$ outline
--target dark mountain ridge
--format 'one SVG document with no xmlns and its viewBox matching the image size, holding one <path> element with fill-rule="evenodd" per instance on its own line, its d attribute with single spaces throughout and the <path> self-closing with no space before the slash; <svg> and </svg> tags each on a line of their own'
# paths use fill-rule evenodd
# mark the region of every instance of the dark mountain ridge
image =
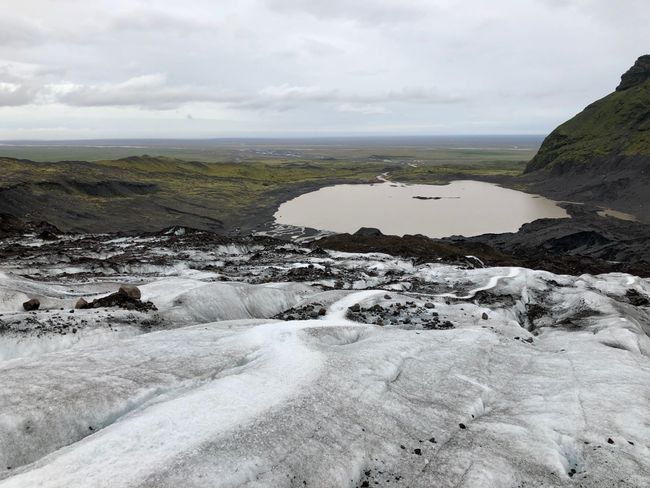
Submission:
<svg viewBox="0 0 650 488">
<path fill-rule="evenodd" d="M 526 167 L 524 179 L 533 184 L 533 189 L 551 197 L 591 203 L 631 213 L 641 220 L 647 221 L 650 211 L 650 172 L 650 55 L 644 55 L 621 77 L 621 81 L 614 92 L 591 104 L 574 117 L 556 128 L 544 141 L 539 151 Z"/>
</svg>

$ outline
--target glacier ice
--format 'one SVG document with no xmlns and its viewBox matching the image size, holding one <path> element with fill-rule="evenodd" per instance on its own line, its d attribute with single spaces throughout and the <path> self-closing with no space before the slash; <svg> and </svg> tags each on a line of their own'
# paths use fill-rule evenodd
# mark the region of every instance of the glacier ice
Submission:
<svg viewBox="0 0 650 488">
<path fill-rule="evenodd" d="M 185 266 L 154 270 L 135 267 L 121 277 L 140 284 L 144 299 L 155 301 L 159 309 L 150 327 L 126 311 L 107 309 L 68 313 L 70 305 L 78 296 L 108 293 L 117 285 L 110 272 L 100 279 L 57 281 L 57 264 L 39 281 L 21 276 L 18 263 L 5 266 L 0 275 L 0 350 L 6 353 L 0 360 L 0 487 L 71 487 L 340 486 L 478 487 L 523 486 L 646 486 L 650 471 L 650 307 L 630 304 L 629 289 L 649 297 L 649 281 L 624 274 L 569 276 L 518 268 L 464 268 L 440 264 L 418 264 L 388 256 L 335 253 L 313 257 L 289 248 L 284 262 L 251 264 L 249 254 L 260 249 L 225 245 L 217 250 L 218 258 L 238 263 L 230 281 L 220 281 L 220 274 Z M 351 321 L 347 311 L 357 304 L 362 311 L 376 307 L 397 314 L 393 326 Z M 402 319 L 412 310 L 424 310 L 454 324 L 449 330 L 426 330 Z M 275 320 L 278 313 L 312 304 L 327 310 L 316 319 Z M 297 282 L 261 280 L 272 266 L 276 273 L 313 271 L 315 278 Z M 75 335 L 47 329 L 56 316 L 62 321 L 85 320 Z M 25 296 L 42 298 L 44 309 L 28 315 L 18 309 Z M 325 269 L 346 286 L 331 290 L 328 281 L 317 279 Z M 209 258 L 193 253 L 194 263 L 209 262 Z M 128 247 L 128 239 L 113 244 Z"/>
</svg>

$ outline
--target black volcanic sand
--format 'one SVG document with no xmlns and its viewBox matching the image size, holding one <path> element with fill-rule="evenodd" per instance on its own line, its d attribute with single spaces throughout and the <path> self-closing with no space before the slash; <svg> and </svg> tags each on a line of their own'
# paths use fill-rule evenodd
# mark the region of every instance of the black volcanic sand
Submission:
<svg viewBox="0 0 650 488">
<path fill-rule="evenodd" d="M 650 225 L 597 216 L 592 209 L 577 205 L 565 205 L 567 211 L 572 215 L 572 219 L 541 219 L 525 225 L 516 233 L 490 234 L 468 238 L 458 236 L 441 239 L 432 239 L 421 235 L 387 236 L 375 229 L 362 229 L 354 234 L 336 234 L 312 241 L 309 245 L 316 254 L 321 248 L 347 252 L 379 252 L 413 259 L 416 263 L 439 262 L 475 267 L 488 266 L 518 266 L 564 274 L 624 272 L 643 277 L 650 277 Z M 44 253 L 63 255 L 73 264 L 80 248 L 100 251 L 108 237 L 80 236 L 71 241 L 55 227 L 45 223 L 24 223 L 10 216 L 0 214 L 0 259 L 5 260 Z M 182 239 L 185 244 L 208 246 L 231 244 L 268 244 L 281 245 L 286 239 L 250 235 L 228 236 L 211 232 L 188 229 Z M 97 259 L 95 264 L 102 267 L 141 263 L 144 255 L 124 253 L 103 259 Z M 43 240 L 44 245 L 40 248 L 22 246 L 20 237 L 24 234 L 34 235 Z M 299 269 L 290 273 L 320 274 L 321 270 Z M 163 264 L 162 256 L 150 256 L 151 264 Z M 159 233 L 142 234 L 150 237 L 163 236 L 171 243 L 164 230 Z M 79 259 L 85 262 L 88 258 L 80 255 Z M 174 251 L 183 252 L 183 246 Z M 286 276 L 287 280 L 296 276 Z"/>
<path fill-rule="evenodd" d="M 458 262 L 473 256 L 486 266 L 518 266 L 549 271 L 559 274 L 596 274 L 614 272 L 624 272 L 643 277 L 650 276 L 650 225 L 607 217 L 600 217 L 594 211 L 578 205 L 564 205 L 572 219 L 540 219 L 522 226 L 517 233 L 489 234 L 467 238 L 459 236 L 441 239 L 431 239 L 421 235 L 387 236 L 376 230 L 361 230 L 353 235 L 345 234 L 332 235 L 315 241 L 312 245 L 324 248 L 348 252 L 380 252 L 399 256 L 412 257 L 422 262 Z"/>
</svg>

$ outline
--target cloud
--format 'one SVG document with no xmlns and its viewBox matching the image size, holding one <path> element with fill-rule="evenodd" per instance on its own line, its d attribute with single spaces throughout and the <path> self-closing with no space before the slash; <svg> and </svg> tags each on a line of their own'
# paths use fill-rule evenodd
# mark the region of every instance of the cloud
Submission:
<svg viewBox="0 0 650 488">
<path fill-rule="evenodd" d="M 335 103 L 351 112 L 368 113 L 368 109 L 362 111 L 361 107 L 370 107 L 378 104 L 403 103 L 434 104 L 440 104 L 457 103 L 463 100 L 461 97 L 443 94 L 431 89 L 408 87 L 399 90 L 379 91 L 370 91 L 358 93 L 336 89 L 326 89 L 315 86 L 293 86 L 285 84 L 278 86 L 269 86 L 259 91 L 250 101 L 252 107 L 270 107 L 274 105 L 286 106 L 301 103 Z M 379 113 L 377 109 L 373 109 L 374 113 Z"/>
<path fill-rule="evenodd" d="M 16 107 L 40 102 L 39 98 L 42 91 L 42 87 L 38 82 L 37 74 L 46 75 L 42 70 L 35 66 L 29 65 L 0 65 L 0 107 Z"/>
<path fill-rule="evenodd" d="M 26 19 L 13 17 L 6 14 L 4 10 L 0 19 L 0 45 L 4 46 L 21 47 L 36 45 L 45 41 L 47 37 L 45 31 Z"/>
<path fill-rule="evenodd" d="M 368 115 L 385 114 L 389 113 L 389 111 L 386 107 L 379 105 L 368 104 L 358 103 L 342 103 L 336 108 L 340 112 L 356 113 Z"/>
<path fill-rule="evenodd" d="M 225 105 L 230 108 L 246 110 L 273 110 L 284 111 L 310 104 L 327 104 L 334 107 L 338 105 L 338 110 L 362 113 L 378 113 L 386 111 L 375 107 L 380 104 L 402 103 L 435 104 L 456 103 L 463 100 L 456 96 L 442 94 L 430 89 L 408 87 L 394 91 L 357 93 L 314 86 L 295 86 L 287 84 L 268 86 L 254 92 L 226 92 L 217 88 L 194 85 L 174 85 L 169 83 L 167 77 L 159 72 L 135 77 L 122 82 L 87 85 L 68 83 L 47 86 L 52 101 L 78 107 L 136 107 L 160 110 L 175 109 L 190 103 L 212 103 Z"/>
<path fill-rule="evenodd" d="M 388 0 L 332 0 L 324 1 L 302 0 L 265 0 L 271 9 L 280 13 L 295 13 L 306 14 L 320 19 L 335 18 L 349 20 L 366 24 L 380 24 L 400 22 L 411 22 L 418 21 L 430 16 L 433 10 L 430 2 L 407 0 L 392 1 Z"/>
<path fill-rule="evenodd" d="M 3 134 L 15 127 L 40 127 L 70 127 L 74 121 L 81 137 L 91 118 L 94 135 L 154 135 L 182 130 L 211 134 L 218 128 L 246 133 L 320 132 L 492 132 L 547 131 L 611 90 L 647 44 L 650 3 L 646 0 L 463 0 L 219 0 L 116 0 L 97 2 L 82 0 L 3 0 L 0 21 L 0 108 Z"/>
<path fill-rule="evenodd" d="M 0 107 L 15 106 L 20 106 L 32 103 L 35 99 L 38 93 L 38 89 L 27 85 L 15 83 L 0 82 Z"/>
<path fill-rule="evenodd" d="M 174 14 L 153 10 L 133 10 L 118 15 L 111 19 L 107 27 L 108 31 L 139 32 L 157 32 L 163 35 L 167 35 L 171 33 L 184 35 L 199 34 L 207 30 L 215 29 L 220 27 L 220 23 L 204 18 L 190 17 L 185 14 Z"/>
<path fill-rule="evenodd" d="M 129 106 L 147 108 L 159 110 L 173 109 L 191 102 L 235 102 L 240 101 L 240 96 L 222 93 L 205 87 L 186 85 L 175 86 L 168 84 L 166 76 L 159 73 L 155 73 L 131 78 L 123 82 L 112 84 L 107 83 L 90 85 L 59 85 L 61 93 L 55 100 L 66 105 L 85 107 L 100 107 L 104 106 L 121 107 Z"/>
</svg>

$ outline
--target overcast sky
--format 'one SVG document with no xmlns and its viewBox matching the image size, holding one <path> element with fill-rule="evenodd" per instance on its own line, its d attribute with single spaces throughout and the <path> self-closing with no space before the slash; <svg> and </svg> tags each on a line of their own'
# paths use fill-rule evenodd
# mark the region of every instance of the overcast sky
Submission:
<svg viewBox="0 0 650 488">
<path fill-rule="evenodd" d="M 650 0 L 125 0 L 3 0 L 0 21 L 0 139 L 55 139 L 137 137 L 194 137 L 377 134 L 543 134 L 615 88 L 621 75 L 640 55 L 650 51 Z"/>
</svg>

